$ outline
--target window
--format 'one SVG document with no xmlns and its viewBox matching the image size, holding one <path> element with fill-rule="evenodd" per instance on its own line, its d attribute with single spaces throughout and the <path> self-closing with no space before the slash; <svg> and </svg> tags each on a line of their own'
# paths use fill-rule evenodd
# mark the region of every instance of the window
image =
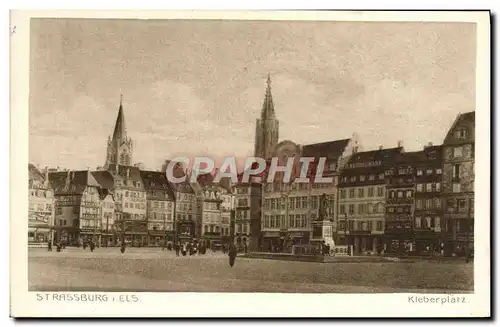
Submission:
<svg viewBox="0 0 500 327">
<path fill-rule="evenodd" d="M 349 214 L 353 214 L 355 213 L 355 209 L 354 204 L 349 204 Z"/>
<path fill-rule="evenodd" d="M 441 173 L 442 175 L 442 169 L 441 168 L 437 168 L 436 170 L 436 174 L 440 175 Z"/>
<path fill-rule="evenodd" d="M 58 215 L 62 215 L 62 208 L 60 207 L 58 207 L 56 211 L 57 216 Z"/>
<path fill-rule="evenodd" d="M 360 176 L 360 181 L 365 181 L 365 176 L 363 175 Z"/>
<path fill-rule="evenodd" d="M 426 186 L 426 192 L 432 192 L 432 185 L 431 183 L 427 183 Z"/>
<path fill-rule="evenodd" d="M 440 184 L 439 182 L 435 184 L 435 188 L 436 192 L 440 192 L 441 190 L 441 182 Z"/>
<path fill-rule="evenodd" d="M 418 169 L 417 172 L 417 176 L 421 176 L 423 173 L 424 172 L 420 169 Z"/>
<path fill-rule="evenodd" d="M 331 163 L 329 166 L 329 170 L 332 171 L 334 171 L 336 168 L 336 164 L 335 163 Z"/>
<path fill-rule="evenodd" d="M 422 221 L 421 217 L 415 217 L 415 227 L 417 228 L 421 228 L 421 225 Z"/>
<path fill-rule="evenodd" d="M 434 227 L 436 228 L 440 228 L 440 217 L 434 217 Z"/>
<path fill-rule="evenodd" d="M 302 197 L 301 200 L 302 204 L 302 208 L 307 208 L 308 206 L 307 197 Z"/>
<path fill-rule="evenodd" d="M 358 204 L 358 212 L 359 214 L 363 214 L 364 212 L 364 205 L 362 204 Z"/>
<path fill-rule="evenodd" d="M 456 131 L 455 136 L 458 139 L 462 139 L 460 140 L 466 139 L 467 135 L 467 130 L 465 128 L 461 128 Z"/>
<path fill-rule="evenodd" d="M 457 147 L 453 148 L 453 156 L 454 158 L 461 157 L 463 155 L 463 151 L 462 147 Z"/>
<path fill-rule="evenodd" d="M 382 221 L 377 221 L 376 227 L 377 231 L 382 231 Z"/>
<path fill-rule="evenodd" d="M 461 184 L 459 183 L 453 183 L 453 193 L 460 193 L 461 191 Z"/>
<path fill-rule="evenodd" d="M 425 217 L 424 222 L 423 220 L 424 224 L 424 228 L 429 229 L 432 227 L 431 222 L 432 222 L 430 217 Z"/>
<path fill-rule="evenodd" d="M 368 221 L 368 225 L 367 228 L 369 231 L 373 230 L 373 222 L 372 221 Z"/>
<path fill-rule="evenodd" d="M 350 189 L 349 192 L 349 196 L 350 198 L 354 198 L 355 196 L 355 189 Z"/>
<path fill-rule="evenodd" d="M 385 178 L 385 174 L 384 173 L 380 173 L 379 175 L 379 179 L 381 179 L 381 180 Z"/>
<path fill-rule="evenodd" d="M 469 203 L 470 207 L 469 208 L 471 213 L 475 212 L 474 211 L 474 199 L 472 199 L 474 198 L 470 199 Z"/>
<path fill-rule="evenodd" d="M 453 180 L 459 180 L 460 178 L 460 166 L 459 164 L 455 164 L 454 166 L 453 164 L 453 170 L 452 174 L 453 174 L 452 176 Z"/>
<path fill-rule="evenodd" d="M 388 207 L 387 210 L 389 213 L 393 213 L 395 210 L 395 208 L 393 207 Z"/>
<path fill-rule="evenodd" d="M 423 192 L 423 185 L 425 184 L 417 184 L 416 188 L 417 192 Z"/>
<path fill-rule="evenodd" d="M 466 200 L 464 199 L 459 199 L 458 202 L 458 208 L 459 212 L 465 212 L 466 210 Z"/>
<path fill-rule="evenodd" d="M 456 210 L 456 201 L 453 199 L 448 199 L 446 203 L 446 206 L 447 212 L 452 213 Z"/>
<path fill-rule="evenodd" d="M 417 199 L 416 202 L 416 208 L 418 209 L 422 209 L 423 205 L 423 200 L 421 199 Z"/>
<path fill-rule="evenodd" d="M 369 180 L 371 181 L 375 180 L 375 175 L 369 175 Z"/>
<path fill-rule="evenodd" d="M 440 209 L 441 207 L 441 199 L 439 198 L 435 198 L 434 201 L 434 206 L 436 209 Z"/>
<path fill-rule="evenodd" d="M 129 196 L 129 192 L 127 191 L 125 191 L 125 197 L 128 197 Z"/>
<path fill-rule="evenodd" d="M 358 189 L 358 196 L 361 198 L 365 197 L 364 196 L 364 190 L 365 189 L 362 188 Z"/>
<path fill-rule="evenodd" d="M 355 182 L 356 180 L 356 176 L 351 176 L 350 179 L 351 182 Z"/>
<path fill-rule="evenodd" d="M 407 198 L 411 198 L 412 196 L 412 191 L 411 190 L 407 190 L 406 192 L 406 196 Z"/>
<path fill-rule="evenodd" d="M 374 189 L 373 187 L 369 187 L 368 190 L 368 195 L 369 197 L 373 197 L 374 195 Z"/>
<path fill-rule="evenodd" d="M 425 208 L 428 209 L 432 209 L 433 207 L 433 203 L 432 199 L 426 199 L 425 202 Z"/>
<path fill-rule="evenodd" d="M 345 205 L 343 204 L 342 203 L 339 207 L 339 214 L 345 214 Z"/>
<path fill-rule="evenodd" d="M 397 194 L 398 199 L 399 198 L 403 198 L 403 193 L 404 195 L 403 191 L 398 191 Z"/>
<path fill-rule="evenodd" d="M 340 191 L 340 198 L 342 199 L 346 198 L 346 189 L 345 191 L 344 189 Z"/>
<path fill-rule="evenodd" d="M 378 187 L 377 190 L 377 196 L 384 196 L 384 188 L 382 187 Z"/>
</svg>

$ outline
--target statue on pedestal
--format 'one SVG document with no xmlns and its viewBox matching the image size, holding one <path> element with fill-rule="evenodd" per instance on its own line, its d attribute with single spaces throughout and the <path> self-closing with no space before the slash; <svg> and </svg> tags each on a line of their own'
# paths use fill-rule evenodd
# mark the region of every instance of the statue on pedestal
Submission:
<svg viewBox="0 0 500 327">
<path fill-rule="evenodd" d="M 319 211 L 318 220 L 322 221 L 327 220 L 328 220 L 328 215 L 329 201 L 326 194 L 325 193 L 321 196 L 319 206 Z"/>
</svg>

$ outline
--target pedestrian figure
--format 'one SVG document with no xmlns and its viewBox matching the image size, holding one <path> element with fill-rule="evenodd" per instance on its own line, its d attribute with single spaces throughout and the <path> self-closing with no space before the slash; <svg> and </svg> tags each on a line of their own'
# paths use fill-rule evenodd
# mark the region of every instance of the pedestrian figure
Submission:
<svg viewBox="0 0 500 327">
<path fill-rule="evenodd" d="M 48 241 L 48 251 L 52 251 L 52 242 L 50 241 Z"/>
<path fill-rule="evenodd" d="M 95 243 L 92 241 L 90 244 L 90 251 L 93 252 L 95 248 Z"/>
<path fill-rule="evenodd" d="M 176 255 L 178 258 L 180 254 L 180 243 L 176 243 L 175 245 L 175 249 Z"/>
<path fill-rule="evenodd" d="M 61 252 L 61 244 L 59 243 L 56 244 L 57 252 Z"/>
<path fill-rule="evenodd" d="M 83 244 L 83 249 L 85 250 L 87 247 L 87 241 L 84 241 Z"/>
<path fill-rule="evenodd" d="M 122 243 L 120 249 L 121 253 L 124 253 L 125 251 L 125 243 Z"/>
<path fill-rule="evenodd" d="M 244 253 L 246 254 L 248 250 L 248 246 L 247 243 L 244 243 Z"/>
<path fill-rule="evenodd" d="M 236 248 L 232 243 L 229 248 L 229 264 L 232 268 L 234 266 L 236 257 L 237 255 L 237 250 Z"/>
</svg>

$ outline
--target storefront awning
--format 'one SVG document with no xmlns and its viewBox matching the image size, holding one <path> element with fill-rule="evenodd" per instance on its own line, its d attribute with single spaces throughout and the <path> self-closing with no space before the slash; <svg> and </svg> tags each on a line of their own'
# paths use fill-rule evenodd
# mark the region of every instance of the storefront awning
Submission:
<svg viewBox="0 0 500 327">
<path fill-rule="evenodd" d="M 47 233 L 51 231 L 51 229 L 46 227 L 29 227 L 28 230 L 28 232 L 45 233 Z"/>
<path fill-rule="evenodd" d="M 263 237 L 272 238 L 278 238 L 280 237 L 280 233 L 278 232 L 264 232 L 263 235 Z"/>
</svg>

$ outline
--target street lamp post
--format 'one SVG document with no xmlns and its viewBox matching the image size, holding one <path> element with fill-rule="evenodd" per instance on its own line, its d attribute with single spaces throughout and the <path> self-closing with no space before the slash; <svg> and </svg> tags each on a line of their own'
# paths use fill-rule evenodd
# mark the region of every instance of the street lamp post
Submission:
<svg viewBox="0 0 500 327">
<path fill-rule="evenodd" d="M 349 245 L 347 232 L 348 230 L 348 214 L 346 211 L 344 214 L 344 235 L 345 241 L 347 248 L 348 253 L 350 256 Z"/>
</svg>

